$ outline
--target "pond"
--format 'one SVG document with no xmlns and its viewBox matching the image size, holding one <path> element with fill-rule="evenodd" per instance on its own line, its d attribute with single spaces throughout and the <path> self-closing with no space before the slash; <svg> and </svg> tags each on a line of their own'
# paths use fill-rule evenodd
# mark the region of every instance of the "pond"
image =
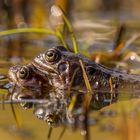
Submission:
<svg viewBox="0 0 140 140">
<path fill-rule="evenodd" d="M 140 109 L 140 103 L 139 99 L 131 99 L 133 100 L 125 101 L 121 101 L 119 102 L 104 108 L 102 110 L 96 111 L 90 114 L 90 118 L 92 118 L 92 125 L 88 127 L 90 127 L 90 135 L 91 139 L 97 139 L 95 140 L 105 139 L 109 140 L 128 139 L 140 139 L 139 135 L 140 117 L 139 119 Z M 16 139 L 16 140 L 21 139 L 29 140 L 34 139 L 38 139 L 42 140 L 47 139 L 49 128 L 46 123 L 42 121 L 37 119 L 33 114 L 33 110 L 32 109 L 28 110 L 25 110 L 18 105 L 15 105 L 16 113 L 18 117 L 20 128 L 17 128 L 15 119 L 14 118 L 10 105 L 4 105 L 4 110 L 2 105 L 1 107 L 0 124 L 0 134 L 1 138 L 9 140 Z M 21 54 L 18 54 L 15 58 L 15 55 L 10 57 L 7 55 L 13 51 L 9 50 L 8 54 L 6 48 L 2 47 L 1 46 L 0 71 L 1 75 L 7 75 L 9 68 L 14 65 L 19 64 L 26 64 L 32 61 L 32 60 L 35 56 L 41 52 L 42 52 L 48 48 L 47 46 L 51 47 L 51 45 L 55 45 L 53 43 L 49 41 L 50 43 L 49 45 L 46 43 L 46 46 L 43 46 L 45 43 L 43 45 L 39 42 L 41 41 L 37 41 L 35 42 L 36 46 L 32 45 L 34 42 L 29 44 L 25 44 Z M 62 138 L 63 139 L 83 139 L 83 137 L 80 132 L 81 131 L 73 132 L 71 129 L 67 129 Z M 54 128 L 51 136 L 51 140 L 59 138 L 60 135 L 63 130 L 63 127 L 57 127 L 59 128 Z M 1 95 L 1 99 L 3 96 L 3 94 L 7 92 L 7 90 L 0 89 Z M 94 54 L 100 52 L 100 48 L 96 49 L 95 50 Z M 131 69 L 134 64 L 135 66 L 135 63 L 127 69 Z M 5 80 L 1 80 L 1 84 L 5 82 Z M 108 43 L 104 42 L 104 46 Z M 103 52 L 107 53 L 109 52 L 105 51 Z M 130 63 L 129 60 L 128 63 Z"/>
<path fill-rule="evenodd" d="M 79 52 L 89 58 L 108 67 L 126 72 L 133 74 L 140 74 L 140 40 L 139 42 L 140 35 L 139 33 L 140 29 L 139 22 L 135 18 L 132 22 L 131 17 L 127 16 L 124 23 L 120 24 L 113 19 L 106 20 L 103 13 L 99 14 L 99 18 L 95 18 L 93 19 L 91 14 L 85 16 L 80 13 L 74 16 L 75 20 L 73 22 L 74 29 L 78 42 Z M 90 139 L 93 140 L 102 140 L 100 139 L 109 140 L 139 140 L 140 138 L 139 132 L 140 128 L 140 104 L 139 95 L 134 99 L 127 99 L 120 98 L 117 103 L 105 107 L 100 110 L 96 111 L 92 111 L 89 115 L 89 119 Z M 3 85 L 7 83 L 9 79 L 3 79 L 3 76 L 7 76 L 8 71 L 10 67 L 19 64 L 27 64 L 31 62 L 35 56 L 51 47 L 56 45 L 61 44 L 55 37 L 46 35 L 30 33 L 24 33 L 8 36 L 0 37 L 0 99 L 2 100 L 7 92 L 7 89 L 2 89 Z M 1 113 L 0 118 L 0 135 L 1 139 L 12 140 L 43 140 L 48 139 L 48 134 L 50 130 L 46 122 L 38 119 L 33 114 L 33 109 L 29 109 L 25 110 L 19 105 L 15 104 L 14 107 L 17 116 L 16 120 L 10 104 L 1 104 L 0 109 Z M 76 139 L 80 140 L 84 139 L 84 132 L 76 131 L 70 128 L 66 128 L 64 134 L 61 139 L 65 139 L 69 140 L 72 139 Z M 124 26 L 125 30 L 123 33 L 121 40 L 122 44 L 120 43 L 123 47 L 113 48 L 115 40 L 121 26 Z M 53 128 L 51 133 L 50 140 L 60 139 L 59 138 L 64 129 L 62 126 L 57 128 Z M 69 36 L 66 39 L 68 44 L 72 49 L 72 42 Z M 121 20 L 125 19 L 121 18 Z"/>
</svg>

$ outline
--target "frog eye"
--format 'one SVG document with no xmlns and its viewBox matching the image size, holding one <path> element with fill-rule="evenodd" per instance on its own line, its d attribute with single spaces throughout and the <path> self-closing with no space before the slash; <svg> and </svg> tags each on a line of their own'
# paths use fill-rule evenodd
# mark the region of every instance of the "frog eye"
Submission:
<svg viewBox="0 0 140 140">
<path fill-rule="evenodd" d="M 58 52 L 57 52 L 53 50 L 49 50 L 47 53 L 46 51 L 45 58 L 48 62 L 53 62 L 57 60 L 59 55 Z"/>
<path fill-rule="evenodd" d="M 19 74 L 19 78 L 24 79 L 28 78 L 29 76 L 29 69 L 26 67 L 22 67 L 19 71 L 18 76 Z"/>
</svg>

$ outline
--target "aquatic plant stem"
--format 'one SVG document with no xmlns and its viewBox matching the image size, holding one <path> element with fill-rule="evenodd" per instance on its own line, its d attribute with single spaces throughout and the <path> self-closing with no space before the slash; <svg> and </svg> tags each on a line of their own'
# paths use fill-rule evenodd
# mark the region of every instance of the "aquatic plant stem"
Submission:
<svg viewBox="0 0 140 140">
<path fill-rule="evenodd" d="M 76 37 L 73 30 L 72 26 L 68 19 L 65 15 L 65 13 L 61 7 L 57 5 L 55 5 L 54 7 L 53 5 L 53 10 L 57 11 L 57 13 L 58 13 L 62 16 L 62 20 L 63 19 L 66 26 L 71 36 L 71 37 L 73 44 L 74 52 L 77 53 L 78 53 L 78 49 Z"/>
<path fill-rule="evenodd" d="M 17 114 L 14 107 L 13 103 L 11 103 L 11 107 L 12 111 L 16 124 L 17 129 L 21 128 L 20 122 L 17 116 Z"/>
<path fill-rule="evenodd" d="M 85 70 L 84 65 L 82 61 L 83 60 L 79 60 L 83 73 L 83 77 L 85 82 L 86 87 L 91 95 L 92 91 L 93 93 L 91 86 L 89 82 L 88 77 Z"/>
<path fill-rule="evenodd" d="M 64 23 L 64 25 L 66 25 L 67 28 L 70 34 L 72 41 L 75 54 L 76 53 L 78 53 L 77 41 L 75 35 L 71 24 L 68 19 L 65 15 L 65 13 L 61 7 L 57 5 L 53 5 L 51 9 L 51 12 L 53 16 L 61 18 L 60 17 L 63 19 Z M 59 28 L 57 30 L 59 34 L 60 31 L 61 34 L 62 35 L 63 35 L 64 27 L 64 26 L 58 26 Z M 61 27 L 63 28 L 60 28 Z"/>
<path fill-rule="evenodd" d="M 0 32 L 0 36 L 4 36 L 16 34 L 21 33 L 39 33 L 43 34 L 56 35 L 56 33 L 52 30 L 44 28 L 25 28 L 21 29 L 22 28 L 18 29 L 13 29 L 2 31 Z"/>
<path fill-rule="evenodd" d="M 65 41 L 61 32 L 57 30 L 56 33 L 57 36 L 60 40 L 66 49 L 68 49 L 68 47 Z"/>
<path fill-rule="evenodd" d="M 47 139 L 50 139 L 51 137 L 52 132 L 53 128 L 51 127 L 49 127 L 48 134 L 47 135 Z"/>
<path fill-rule="evenodd" d="M 62 140 L 61 139 L 63 136 L 66 130 L 66 126 L 65 128 L 64 126 L 59 136 L 58 140 Z"/>
<path fill-rule="evenodd" d="M 88 120 L 88 116 L 90 104 L 93 96 L 92 95 L 93 91 L 90 84 L 88 77 L 85 70 L 84 64 L 82 60 L 79 60 L 83 73 L 83 76 L 87 90 L 88 90 L 87 94 L 85 94 L 83 105 L 83 113 L 84 119 L 82 123 L 83 125 L 82 131 L 85 133 L 83 133 L 84 137 L 84 140 L 88 140 L 91 138 L 89 136 L 90 132 L 89 134 Z"/>
<path fill-rule="evenodd" d="M 63 15 L 62 16 L 67 27 L 70 33 L 72 39 L 74 51 L 77 55 L 78 52 L 78 47 L 76 37 L 74 33 L 73 29 L 69 21 L 65 15 L 63 11 Z"/>
<path fill-rule="evenodd" d="M 66 42 L 65 41 L 61 33 L 62 32 L 56 31 L 55 31 L 45 28 L 24 28 L 22 29 L 14 29 L 2 31 L 0 32 L 0 36 L 4 36 L 16 34 L 21 33 L 35 33 L 46 34 L 55 36 L 61 41 L 65 48 L 67 48 Z"/>
</svg>

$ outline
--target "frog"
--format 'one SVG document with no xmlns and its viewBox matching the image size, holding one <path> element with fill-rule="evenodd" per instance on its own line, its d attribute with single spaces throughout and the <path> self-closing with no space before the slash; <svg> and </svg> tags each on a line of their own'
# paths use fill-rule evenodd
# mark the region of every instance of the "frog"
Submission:
<svg viewBox="0 0 140 140">
<path fill-rule="evenodd" d="M 77 118 L 75 116 L 80 115 L 77 113 L 69 113 L 70 111 L 69 107 L 71 104 L 73 97 L 76 97 L 76 101 L 73 104 L 72 110 L 83 113 L 83 109 L 82 109 L 84 102 L 86 93 L 89 93 L 91 97 L 89 108 L 91 110 L 98 110 L 113 103 L 117 102 L 120 96 L 124 95 L 130 98 L 135 98 L 139 97 L 139 92 L 132 92 L 135 91 L 139 91 L 140 87 L 140 75 L 135 75 L 126 73 L 116 70 L 108 68 L 89 59 L 79 54 L 76 54 L 62 46 L 55 46 L 40 54 L 33 59 L 29 64 L 22 66 L 15 66 L 10 68 L 8 75 L 11 83 L 15 88 L 14 92 L 11 92 L 12 98 L 13 100 L 18 99 L 20 100 L 25 99 L 46 99 L 48 103 L 44 104 L 31 104 L 34 105 L 34 113 L 38 118 L 48 122 L 49 126 L 57 126 L 61 124 L 67 124 L 67 122 L 72 122 L 73 118 Z M 87 87 L 85 77 L 84 79 L 85 74 L 87 76 L 88 82 L 91 89 L 90 92 Z M 27 104 L 28 108 L 32 107 Z"/>
</svg>

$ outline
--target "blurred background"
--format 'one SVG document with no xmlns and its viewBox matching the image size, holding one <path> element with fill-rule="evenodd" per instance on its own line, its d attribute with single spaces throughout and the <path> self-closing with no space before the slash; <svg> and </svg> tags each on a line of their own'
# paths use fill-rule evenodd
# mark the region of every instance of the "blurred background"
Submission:
<svg viewBox="0 0 140 140">
<path fill-rule="evenodd" d="M 18 64 L 25 64 L 31 62 L 34 57 L 39 53 L 55 45 L 61 44 L 59 40 L 56 37 L 46 34 L 28 33 L 16 34 L 1 36 L 1 33 L 6 30 L 12 29 L 33 28 L 44 28 L 56 30 L 63 26 L 63 30 L 62 33 L 68 45 L 72 48 L 72 42 L 69 34 L 63 22 L 62 17 L 54 15 L 50 8 L 54 5 L 57 5 L 61 7 L 69 21 L 70 21 L 77 39 L 79 51 L 82 54 L 99 63 L 101 63 L 109 67 L 136 74 L 140 74 L 140 43 L 139 39 L 140 35 L 140 4 L 139 0 L 81 0 L 77 1 L 71 0 L 0 0 L 0 77 L 7 74 L 9 67 Z M 95 125 L 89 126 L 91 132 L 90 136 L 91 140 L 99 140 L 103 139 L 110 140 L 140 140 L 139 129 L 140 131 L 140 103 L 139 99 L 133 99 L 129 101 L 122 101 L 96 112 L 92 112 L 91 116 L 95 121 Z M 12 140 L 43 140 L 47 139 L 48 127 L 46 123 L 36 119 L 31 110 L 24 110 L 18 106 L 16 106 L 16 110 L 20 124 L 20 129 L 16 129 L 16 125 L 10 105 L 1 106 L 0 120 L 0 135 L 1 139 Z M 63 139 L 77 139 L 82 140 L 83 138 L 79 131 L 75 132 L 68 129 L 64 134 Z M 58 139 L 61 132 L 62 128 L 54 128 L 50 139 Z M 0 98 L 3 99 L 7 91 L 4 89 L 0 89 Z M 1 79 L 0 84 L 2 85 L 5 81 Z M 56 10 L 56 14 L 60 14 Z"/>
</svg>

